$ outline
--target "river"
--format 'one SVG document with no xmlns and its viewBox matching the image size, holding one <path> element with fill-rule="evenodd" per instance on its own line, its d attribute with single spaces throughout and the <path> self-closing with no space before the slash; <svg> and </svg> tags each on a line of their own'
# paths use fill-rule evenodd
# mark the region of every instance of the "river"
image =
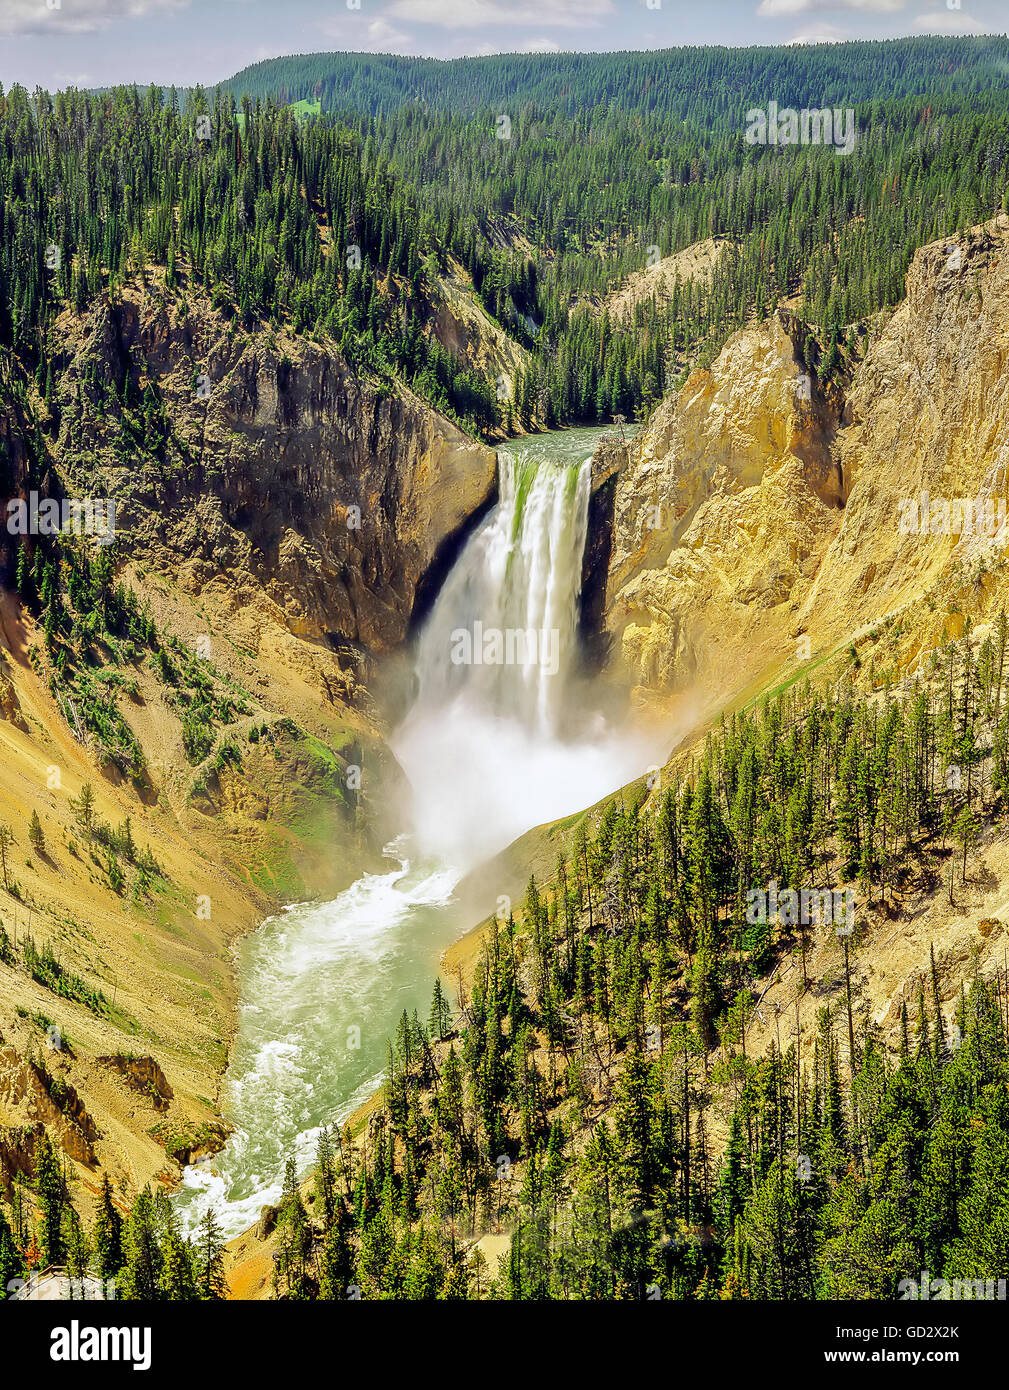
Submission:
<svg viewBox="0 0 1009 1390">
<path fill-rule="evenodd" d="M 229 1238 L 252 1226 L 264 1204 L 277 1202 L 288 1156 L 304 1171 L 313 1159 L 320 1125 L 343 1120 L 382 1083 L 388 1041 L 404 1008 L 426 1019 L 441 953 L 472 924 L 454 894 L 461 880 L 531 827 L 589 806 L 645 769 L 659 755 L 654 740 L 608 723 L 577 682 L 577 616 L 589 497 L 589 458 L 602 430 L 578 428 L 518 440 L 499 451 L 500 501 L 465 545 L 415 643 L 416 695 L 406 718 L 388 740 L 412 787 L 413 804 L 402 808 L 402 833 L 387 848 L 389 872 L 365 874 L 331 902 L 295 905 L 269 919 L 239 946 L 240 1011 L 222 1094 L 222 1113 L 235 1129 L 222 1153 L 187 1169 L 175 1201 L 183 1230 L 191 1231 L 210 1203 Z M 508 634 L 527 633 L 525 648 L 504 646 Z"/>
</svg>

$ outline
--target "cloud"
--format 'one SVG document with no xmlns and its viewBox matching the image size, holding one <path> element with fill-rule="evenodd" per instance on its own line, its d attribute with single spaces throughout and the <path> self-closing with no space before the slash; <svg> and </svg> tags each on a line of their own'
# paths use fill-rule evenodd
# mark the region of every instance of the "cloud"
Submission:
<svg viewBox="0 0 1009 1390">
<path fill-rule="evenodd" d="M 503 41 L 498 42 L 484 41 L 473 47 L 470 56 L 486 57 L 506 53 L 534 54 L 541 53 L 557 53 L 562 51 L 561 46 L 555 41 L 547 37 L 531 37 L 516 45 L 511 45 Z"/>
<path fill-rule="evenodd" d="M 601 19 L 615 14 L 613 0 L 529 0 L 443 0 L 393 0 L 386 12 L 397 19 L 449 29 L 474 29 L 497 25 L 520 27 L 583 28 L 597 26 Z"/>
<path fill-rule="evenodd" d="M 762 0 L 757 10 L 757 15 L 764 18 L 790 17 L 801 14 L 830 10 L 843 10 L 876 13 L 897 13 L 905 7 L 906 0 Z"/>
<path fill-rule="evenodd" d="M 561 51 L 561 46 L 552 39 L 544 36 L 537 38 L 528 38 L 520 45 L 516 51 L 522 53 L 557 53 Z"/>
<path fill-rule="evenodd" d="M 931 34 L 979 34 L 985 32 L 984 26 L 962 11 L 943 10 L 919 14 L 913 21 L 913 27 L 917 30 Z"/>
<path fill-rule="evenodd" d="M 142 16 L 157 11 L 178 11 L 188 7 L 190 0 L 51 0 L 52 9 L 46 0 L 2 0 L 0 7 L 0 33 L 11 34 L 81 33 L 99 29 L 117 20 Z"/>
<path fill-rule="evenodd" d="M 358 51 L 393 53 L 412 53 L 417 51 L 417 44 L 413 36 L 381 17 L 371 20 L 362 30 L 363 16 L 348 13 L 345 17 L 338 11 L 336 16 L 328 18 L 318 26 L 319 30 L 329 38 Z"/>
<path fill-rule="evenodd" d="M 387 52 L 397 52 L 404 49 L 408 50 L 414 47 L 414 41 L 410 35 L 389 23 L 383 18 L 378 18 L 369 24 L 367 32 L 369 46 L 373 46 L 380 51 Z"/>
</svg>

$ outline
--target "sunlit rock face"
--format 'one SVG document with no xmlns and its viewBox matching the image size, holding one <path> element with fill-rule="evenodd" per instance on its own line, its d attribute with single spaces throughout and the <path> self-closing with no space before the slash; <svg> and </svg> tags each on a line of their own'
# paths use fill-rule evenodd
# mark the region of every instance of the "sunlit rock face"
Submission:
<svg viewBox="0 0 1009 1390">
<path fill-rule="evenodd" d="M 837 440 L 848 495 L 842 526 L 826 554 L 807 604 L 809 627 L 827 641 L 893 614 L 901 630 L 892 641 L 892 659 L 900 671 L 949 634 L 951 615 L 989 616 L 1008 600 L 1004 537 L 956 520 L 961 502 L 990 507 L 995 519 L 1006 500 L 1009 453 L 1009 218 L 1002 217 L 954 239 L 933 244 L 916 253 L 907 278 L 907 296 L 871 347 L 849 390 L 845 426 Z M 924 501 L 930 525 L 916 525 Z"/>
<path fill-rule="evenodd" d="M 653 699 L 690 685 L 714 692 L 744 686 L 748 678 L 837 647 L 875 627 L 888 629 L 880 659 L 904 671 L 947 634 L 949 613 L 991 614 L 1007 599 L 1003 548 L 997 536 L 962 532 L 932 534 L 912 533 L 906 521 L 908 499 L 926 492 L 930 502 L 968 498 L 985 503 L 1005 499 L 1009 436 L 1009 219 L 1003 218 L 917 252 L 908 272 L 906 301 L 870 332 L 868 347 L 844 393 L 807 382 L 801 357 L 802 326 L 782 313 L 733 335 L 709 371 L 695 371 L 678 393 L 666 398 L 634 444 L 617 480 L 605 615 L 612 665 L 629 674 L 643 696 Z"/>
<path fill-rule="evenodd" d="M 783 321 L 777 317 L 734 335 L 709 371 L 695 371 L 678 394 L 667 397 L 631 448 L 629 462 L 617 481 L 606 615 L 614 659 L 644 690 L 663 691 L 688 682 L 719 682 L 727 671 L 759 666 L 784 638 L 814 577 L 817 558 L 839 524 L 840 479 L 825 442 L 828 407 L 811 387 Z"/>
</svg>

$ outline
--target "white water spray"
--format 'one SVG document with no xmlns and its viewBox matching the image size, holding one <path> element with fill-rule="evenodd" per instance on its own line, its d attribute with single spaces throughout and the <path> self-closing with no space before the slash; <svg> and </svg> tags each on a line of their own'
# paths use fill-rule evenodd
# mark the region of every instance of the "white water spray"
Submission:
<svg viewBox="0 0 1009 1390">
<path fill-rule="evenodd" d="M 241 946 L 242 1010 L 225 1086 L 224 1112 L 237 1129 L 227 1148 L 212 1164 L 187 1169 L 177 1208 L 188 1231 L 213 1204 L 228 1236 L 238 1234 L 254 1221 L 262 1204 L 277 1202 L 286 1158 L 308 1167 L 320 1125 L 342 1120 L 379 1084 L 387 1041 L 403 1008 L 425 1016 L 440 953 L 469 923 L 453 912 L 452 895 L 461 878 L 534 826 L 591 805 L 642 771 L 656 755 L 655 743 L 610 730 L 601 715 L 577 714 L 570 698 L 576 681 L 578 609 L 590 490 L 590 462 L 556 464 L 538 454 L 501 452 L 499 503 L 470 539 L 444 586 L 416 645 L 417 698 L 390 743 L 411 784 L 410 829 L 388 850 L 400 867 L 388 873 L 365 875 L 330 904 L 298 906 L 269 921 Z"/>
<path fill-rule="evenodd" d="M 576 676 L 578 611 L 590 489 L 590 462 L 557 466 L 528 453 L 500 455 L 500 503 L 469 541 L 446 582 L 420 638 L 416 664 L 418 691 L 412 710 L 391 744 L 412 785 L 414 834 L 421 853 L 467 869 L 484 862 L 531 827 L 589 805 L 643 769 L 648 760 L 643 742 L 609 730 L 600 716 L 588 717 L 569 702 Z"/>
<path fill-rule="evenodd" d="M 557 736 L 562 721 L 564 692 L 576 655 L 577 613 L 587 522 L 591 469 L 588 459 L 580 465 L 543 466 L 529 450 L 515 455 L 503 453 L 500 460 L 500 503 L 471 539 L 446 582 L 420 640 L 417 660 L 418 692 L 410 723 L 449 712 L 459 701 L 492 715 L 509 718 L 540 737 Z M 474 635 L 471 653 L 454 637 L 460 633 Z"/>
</svg>

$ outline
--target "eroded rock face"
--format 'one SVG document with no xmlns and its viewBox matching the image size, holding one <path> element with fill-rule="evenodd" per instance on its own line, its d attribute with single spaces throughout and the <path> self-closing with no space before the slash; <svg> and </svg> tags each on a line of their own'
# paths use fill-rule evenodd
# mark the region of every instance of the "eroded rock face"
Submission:
<svg viewBox="0 0 1009 1390">
<path fill-rule="evenodd" d="M 9 722 L 17 727 L 24 729 L 25 723 L 21 711 L 17 693 L 13 684 L 0 668 L 0 718 Z"/>
<path fill-rule="evenodd" d="M 758 666 L 787 631 L 816 574 L 817 559 L 840 523 L 841 481 L 829 447 L 831 409 L 814 390 L 806 400 L 806 376 L 784 319 L 776 318 L 735 334 L 709 371 L 695 371 L 678 394 L 666 398 L 630 450 L 629 462 L 616 483 L 613 542 L 607 589 L 606 620 L 615 659 L 641 688 L 661 691 L 691 682 L 718 683 L 727 667 Z"/>
<path fill-rule="evenodd" d="M 162 1069 L 155 1059 L 149 1056 L 135 1057 L 115 1054 L 96 1057 L 97 1064 L 117 1072 L 132 1089 L 146 1095 L 157 1110 L 166 1110 L 174 1097 L 174 1092 Z"/>
<path fill-rule="evenodd" d="M 802 616 L 821 645 L 892 614 L 898 615 L 903 637 L 893 651 L 898 666 L 905 666 L 948 634 L 950 609 L 977 614 L 994 611 L 1006 600 L 1005 537 L 980 534 L 972 524 L 955 535 L 955 511 L 947 535 L 937 513 L 923 529 L 906 504 L 927 494 L 926 509 L 963 499 L 992 504 L 993 514 L 1006 499 L 1009 458 L 1009 218 L 1001 217 L 956 239 L 927 246 L 915 255 L 907 277 L 907 296 L 872 346 L 853 382 L 847 405 L 848 424 L 837 439 L 848 492 L 843 523 L 826 554 Z"/>
<path fill-rule="evenodd" d="M 57 1076 L 50 1076 L 33 1062 L 23 1057 L 11 1045 L 0 1047 L 0 1115 L 15 1115 L 28 1121 L 30 1125 L 46 1126 L 69 1156 L 86 1165 L 92 1165 L 95 1161 L 93 1142 L 101 1137 L 76 1089 Z"/>
<path fill-rule="evenodd" d="M 487 315 L 474 294 L 471 279 L 459 264 L 450 259 L 448 269 L 438 282 L 434 306 L 433 335 L 443 346 L 466 365 L 483 373 L 493 382 L 503 384 L 512 399 L 517 378 L 529 361 L 529 353 L 507 334 Z"/>
<path fill-rule="evenodd" d="M 13 1181 L 19 1177 L 30 1181 L 34 1178 L 36 1149 L 39 1141 L 45 1131 L 45 1125 L 40 1121 L 30 1125 L 0 1126 L 0 1190 L 9 1202 L 13 1194 Z"/>
<path fill-rule="evenodd" d="M 120 501 L 118 521 L 132 554 L 170 563 L 179 583 L 200 594 L 225 580 L 244 603 L 275 606 L 292 634 L 384 651 L 403 641 L 417 585 L 442 543 L 484 502 L 495 486 L 496 455 L 475 442 L 406 389 L 385 390 L 353 373 L 334 346 L 261 331 L 248 333 L 229 324 L 200 297 L 191 293 L 187 304 L 153 291 L 148 297 L 128 292 L 117 305 L 103 298 L 82 322 L 68 316 L 62 325 L 68 349 L 61 392 L 60 452 L 81 491 L 103 485 Z M 122 413 L 110 393 L 119 388 L 129 364 L 138 395 L 137 414 L 147 382 L 164 409 L 173 439 L 158 456 L 117 458 Z"/>
<path fill-rule="evenodd" d="M 614 661 L 650 696 L 690 686 L 725 693 L 764 671 L 833 650 L 872 629 L 892 628 L 884 656 L 899 672 L 949 634 L 949 612 L 990 613 L 1009 600 L 1003 543 L 996 535 L 912 533 L 905 524 L 908 498 L 970 499 L 997 504 L 1006 499 L 1009 458 L 1009 219 L 1003 217 L 960 237 L 922 248 L 908 269 L 907 298 L 878 331 L 847 390 L 846 399 L 804 390 L 800 325 L 783 314 L 734 335 L 709 371 L 694 372 L 680 392 L 664 401 L 634 445 L 617 483 L 605 616 Z"/>
</svg>

